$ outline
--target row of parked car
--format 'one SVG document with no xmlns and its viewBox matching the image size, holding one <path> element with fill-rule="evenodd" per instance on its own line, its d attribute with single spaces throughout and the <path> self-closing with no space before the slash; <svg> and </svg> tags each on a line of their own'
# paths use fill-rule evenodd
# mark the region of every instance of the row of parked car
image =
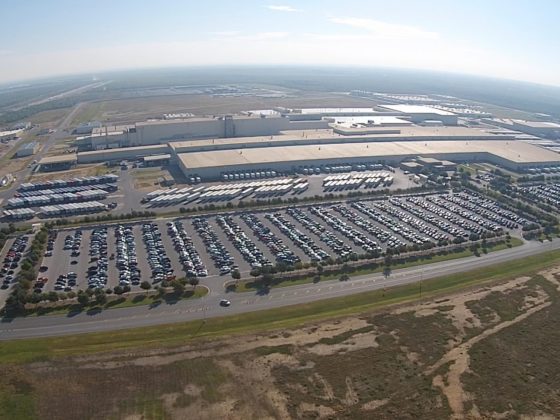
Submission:
<svg viewBox="0 0 560 420">
<path fill-rule="evenodd" d="M 234 259 L 230 254 L 226 247 L 222 244 L 217 235 L 210 225 L 206 218 L 194 218 L 192 223 L 196 231 L 201 238 L 209 255 L 214 262 L 215 267 L 218 268 L 222 275 L 229 273 L 234 269 L 238 268 L 235 264 Z"/>
<path fill-rule="evenodd" d="M 370 209 L 372 214 L 377 222 L 382 224 L 411 243 L 413 244 L 420 245 L 432 242 L 431 238 L 417 230 L 409 228 L 405 220 L 396 219 L 390 216 L 391 214 L 388 206 L 383 203 L 373 203 Z"/>
<path fill-rule="evenodd" d="M 281 263 L 289 265 L 293 265 L 296 263 L 301 261 L 299 257 L 277 236 L 267 227 L 261 222 L 257 216 L 251 213 L 242 213 L 241 218 L 253 232 L 257 238 L 267 246 L 272 254 L 275 258 L 277 263 Z"/>
<path fill-rule="evenodd" d="M 29 240 L 29 237 L 24 235 L 17 238 L 14 241 L 3 260 L 3 265 L 0 271 L 0 278 L 2 278 L 2 289 L 7 289 L 15 280 L 15 271 L 18 267 Z"/>
<path fill-rule="evenodd" d="M 354 203 L 356 207 L 353 209 L 340 205 L 334 207 L 334 210 L 353 222 L 357 226 L 370 235 L 386 245 L 387 249 L 397 249 L 404 248 L 406 244 L 392 234 L 388 231 L 373 223 L 370 220 L 371 216 L 366 219 L 360 214 L 352 210 L 357 209 L 368 216 L 369 209 L 364 208 L 357 206 L 362 203 Z M 381 253 L 382 249 L 380 245 L 375 241 L 368 237 L 369 241 L 361 245 L 354 240 L 355 244 L 360 245 L 365 252 Z M 362 242 L 364 242 L 363 237 L 358 236 L 358 239 Z M 355 233 L 351 232 L 351 234 L 356 235 Z"/>
<path fill-rule="evenodd" d="M 120 225 L 115 228 L 116 244 L 116 265 L 119 272 L 119 285 L 124 286 L 139 285 L 141 281 L 141 271 L 138 267 L 138 262 L 135 239 L 132 226 L 124 226 Z"/>
<path fill-rule="evenodd" d="M 560 209 L 560 184 L 542 184 L 538 185 L 525 187 L 521 186 L 512 188 L 514 193 L 527 200 L 539 202 L 548 204 Z"/>
<path fill-rule="evenodd" d="M 475 230 L 477 234 L 481 234 L 485 231 L 490 231 L 497 232 L 502 230 L 502 227 L 495 223 L 489 221 L 478 215 L 478 214 L 463 208 L 446 199 L 445 196 L 427 196 L 426 199 L 464 219 L 474 222 L 476 226 Z"/>
<path fill-rule="evenodd" d="M 484 232 L 484 228 L 469 221 L 463 219 L 454 213 L 431 202 L 423 198 L 415 197 L 407 197 L 406 200 L 416 206 L 423 209 L 428 212 L 432 213 L 441 218 L 446 220 L 461 231 L 463 232 L 463 238 L 468 238 L 472 233 L 479 234 Z"/>
<path fill-rule="evenodd" d="M 88 267 L 87 276 L 88 287 L 92 289 L 99 288 L 103 288 L 107 285 L 108 277 L 107 270 L 108 272 L 107 241 L 107 228 L 105 227 L 93 229 L 90 237 L 89 252 L 90 262 L 95 264 Z"/>
<path fill-rule="evenodd" d="M 221 215 L 216 217 L 216 221 L 225 234 L 228 239 L 241 254 L 247 263 L 249 263 L 252 268 L 259 268 L 265 266 L 272 266 L 272 263 L 266 258 L 264 254 L 246 234 L 234 220 L 230 215 Z"/>
<path fill-rule="evenodd" d="M 72 290 L 76 286 L 77 282 L 77 274 L 74 272 L 70 272 L 68 273 L 59 275 L 55 282 L 54 291 L 63 291 L 68 292 Z"/>
<path fill-rule="evenodd" d="M 167 255 L 161 238 L 161 234 L 156 223 L 144 223 L 142 226 L 142 233 L 143 239 L 148 256 L 148 262 L 152 271 L 151 276 L 153 284 L 166 280 L 171 280 L 175 278 L 173 269 L 171 266 L 171 261 Z"/>
<path fill-rule="evenodd" d="M 318 245 L 308 236 L 295 227 L 295 225 L 287 220 L 281 213 L 277 212 L 278 213 L 269 213 L 265 214 L 265 218 L 275 225 L 284 234 L 291 239 L 293 243 L 301 249 L 309 257 L 311 261 L 317 262 L 328 259 L 330 257 L 329 253 L 324 250 Z"/>
<path fill-rule="evenodd" d="M 176 251 L 178 252 L 180 261 L 183 266 L 188 277 L 206 277 L 208 273 L 207 269 L 195 247 L 192 237 L 187 232 L 182 221 L 167 222 L 168 233 L 171 237 Z"/>
<path fill-rule="evenodd" d="M 411 215 L 400 209 L 393 206 L 391 200 L 386 201 L 388 202 L 378 202 L 374 204 L 376 208 L 392 216 L 397 220 L 410 226 L 417 231 L 425 234 L 433 240 L 437 242 L 450 239 L 450 236 L 440 231 L 425 221 Z"/>
<path fill-rule="evenodd" d="M 344 258 L 353 252 L 351 247 L 330 230 L 328 229 L 322 224 L 309 217 L 302 209 L 303 208 L 293 207 L 287 209 L 287 213 L 309 231 L 319 237 L 319 239 L 323 242 L 339 257 Z"/>
<path fill-rule="evenodd" d="M 76 257 L 80 255 L 80 249 L 83 232 L 78 228 L 73 235 L 66 235 L 63 250 L 71 250 L 71 256 Z"/>
<path fill-rule="evenodd" d="M 491 200 L 484 198 L 477 194 L 470 194 L 462 192 L 452 196 L 445 196 L 449 199 L 452 197 L 457 199 L 453 201 L 470 210 L 481 214 L 485 217 L 510 229 L 516 229 L 520 226 L 526 226 L 532 224 L 533 222 L 507 209 L 503 205 Z"/>
<path fill-rule="evenodd" d="M 465 230 L 454 225 L 444 218 L 436 215 L 429 211 L 427 211 L 429 207 L 437 208 L 429 203 L 427 203 L 416 197 L 409 197 L 406 199 L 393 197 L 388 200 L 392 205 L 401 209 L 423 221 L 437 227 L 442 231 L 445 232 L 454 238 L 460 237 L 463 238 L 470 236 Z M 449 212 L 439 209 L 443 212 Z M 420 205 L 422 203 L 425 207 Z"/>
</svg>

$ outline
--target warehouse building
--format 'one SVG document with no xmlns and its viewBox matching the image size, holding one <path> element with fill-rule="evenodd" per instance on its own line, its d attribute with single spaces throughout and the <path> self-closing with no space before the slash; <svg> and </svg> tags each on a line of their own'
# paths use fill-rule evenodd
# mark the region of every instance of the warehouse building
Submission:
<svg viewBox="0 0 560 420">
<path fill-rule="evenodd" d="M 527 143 L 502 141 L 434 141 L 408 142 L 354 143 L 319 145 L 304 145 L 269 148 L 254 148 L 182 153 L 176 155 L 177 163 L 186 176 L 197 175 L 206 180 L 217 179 L 224 172 L 262 170 L 293 171 L 306 166 L 317 167 L 334 164 L 351 164 L 381 162 L 396 164 L 404 160 L 420 156 L 459 162 L 490 162 L 512 170 L 526 170 L 530 168 L 560 165 L 560 155 Z"/>
<path fill-rule="evenodd" d="M 327 129 L 328 121 L 312 121 L 292 122 L 288 118 L 280 116 L 263 117 L 259 116 L 228 116 L 213 118 L 196 118 L 163 120 L 139 122 L 133 125 L 95 128 L 89 136 L 83 136 L 76 139 L 77 146 L 83 149 L 95 150 L 108 148 L 127 147 L 162 144 L 172 141 L 187 139 L 204 139 L 275 135 L 285 130 Z"/>
<path fill-rule="evenodd" d="M 482 122 L 500 127 L 509 130 L 513 130 L 528 134 L 532 136 L 553 139 L 560 139 L 560 124 L 548 121 L 530 121 L 514 119 L 498 118 L 491 119 L 486 117 Z"/>
<path fill-rule="evenodd" d="M 457 125 L 458 121 L 458 115 L 451 112 L 442 110 L 432 107 L 421 105 L 412 105 L 399 104 L 395 105 L 380 105 L 379 107 L 384 110 L 397 112 L 400 116 L 400 118 L 407 119 L 414 123 L 418 124 L 429 123 L 434 121 L 438 121 L 445 125 Z"/>
<path fill-rule="evenodd" d="M 66 170 L 72 168 L 77 162 L 77 155 L 74 153 L 70 153 L 62 155 L 47 157 L 43 157 L 39 162 L 40 170 L 45 172 Z"/>
<path fill-rule="evenodd" d="M 22 130 L 20 129 L 16 129 L 18 130 L 0 131 L 0 142 L 6 142 L 8 141 L 17 139 L 19 134 Z"/>
<path fill-rule="evenodd" d="M 35 142 L 31 142 L 23 145 L 16 151 L 15 155 L 17 158 L 30 156 L 33 155 L 38 152 L 39 148 L 39 143 Z"/>
<path fill-rule="evenodd" d="M 366 134 L 351 128 L 341 130 L 348 135 L 333 133 L 332 129 L 296 130 L 285 131 L 273 136 L 262 136 L 204 139 L 168 142 L 168 144 L 116 148 L 82 152 L 78 152 L 78 164 L 101 162 L 119 162 L 123 160 L 133 160 L 159 154 L 174 154 L 188 152 L 260 147 L 275 147 L 305 144 L 331 144 L 353 142 L 421 141 L 458 140 L 470 141 L 475 140 L 514 139 L 513 135 L 504 135 L 500 136 L 479 130 L 463 127 L 428 127 L 406 126 L 398 128 L 368 127 Z"/>
</svg>

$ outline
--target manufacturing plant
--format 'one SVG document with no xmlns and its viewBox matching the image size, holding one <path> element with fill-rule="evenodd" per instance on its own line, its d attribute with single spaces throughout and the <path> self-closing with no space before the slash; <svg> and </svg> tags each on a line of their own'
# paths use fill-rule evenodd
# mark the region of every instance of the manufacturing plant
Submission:
<svg viewBox="0 0 560 420">
<path fill-rule="evenodd" d="M 434 159 L 438 162 L 488 162 L 515 171 L 529 172 L 531 169 L 560 166 L 559 154 L 520 140 L 519 131 L 504 130 L 498 125 L 481 124 L 482 128 L 472 128 L 457 114 L 445 108 L 461 105 L 431 98 L 419 99 L 408 104 L 396 97 L 390 102 L 370 108 L 305 108 L 301 109 L 279 108 L 249 111 L 236 115 L 196 117 L 185 114 L 168 115 L 163 119 L 146 121 L 124 126 L 100 126 L 95 122 L 84 125 L 91 128 L 91 133 L 75 138 L 79 152 L 46 157 L 39 162 L 41 170 L 51 171 L 67 169 L 77 164 L 108 162 L 118 163 L 124 160 L 141 160 L 145 166 L 176 165 L 187 179 L 200 179 L 207 181 L 223 179 L 224 173 L 274 171 L 280 173 L 297 172 L 307 168 L 322 171 L 325 167 L 339 164 L 388 163 L 395 165 L 422 157 L 424 162 L 414 162 L 429 167 L 426 159 Z M 555 132 L 555 124 L 517 122 L 515 128 L 532 127 L 550 138 Z M 487 118 L 478 118 L 479 122 L 491 120 Z"/>
</svg>

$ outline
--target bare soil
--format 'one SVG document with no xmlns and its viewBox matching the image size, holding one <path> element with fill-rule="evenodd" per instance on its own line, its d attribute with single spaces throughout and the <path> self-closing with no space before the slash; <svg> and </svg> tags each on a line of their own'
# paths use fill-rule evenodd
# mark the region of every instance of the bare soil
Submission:
<svg viewBox="0 0 560 420">
<path fill-rule="evenodd" d="M 38 417 L 74 419 L 182 419 L 186 418 L 209 419 L 369 418 L 383 419 L 406 418 L 416 419 L 471 418 L 558 418 L 560 412 L 560 336 L 559 269 L 544 271 L 533 277 L 520 277 L 504 283 L 478 288 L 439 299 L 354 317 L 315 323 L 298 329 L 202 341 L 175 348 L 104 353 L 29 364 L 16 368 L 0 367 L 0 389 L 18 388 L 34 397 Z"/>
</svg>

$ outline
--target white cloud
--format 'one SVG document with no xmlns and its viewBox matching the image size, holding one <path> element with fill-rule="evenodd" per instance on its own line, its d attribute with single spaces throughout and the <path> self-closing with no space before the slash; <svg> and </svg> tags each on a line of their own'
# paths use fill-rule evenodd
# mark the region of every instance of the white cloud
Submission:
<svg viewBox="0 0 560 420">
<path fill-rule="evenodd" d="M 219 37 L 224 37 L 237 36 L 241 33 L 238 31 L 218 31 L 214 32 L 212 32 L 209 34 Z"/>
<path fill-rule="evenodd" d="M 288 5 L 267 5 L 265 7 L 272 11 L 289 12 L 300 12 L 301 10 Z"/>
<path fill-rule="evenodd" d="M 287 37 L 291 34 L 288 32 L 263 32 L 251 34 L 244 34 L 240 32 L 232 31 L 230 32 L 214 32 L 215 35 L 217 35 L 217 40 L 224 41 L 264 41 L 282 39 Z"/>
<path fill-rule="evenodd" d="M 337 24 L 350 26 L 356 28 L 365 30 L 379 38 L 392 39 L 405 38 L 420 39 L 438 39 L 440 35 L 435 32 L 427 31 L 419 27 L 385 22 L 367 18 L 345 17 L 331 17 L 330 21 Z"/>
</svg>

